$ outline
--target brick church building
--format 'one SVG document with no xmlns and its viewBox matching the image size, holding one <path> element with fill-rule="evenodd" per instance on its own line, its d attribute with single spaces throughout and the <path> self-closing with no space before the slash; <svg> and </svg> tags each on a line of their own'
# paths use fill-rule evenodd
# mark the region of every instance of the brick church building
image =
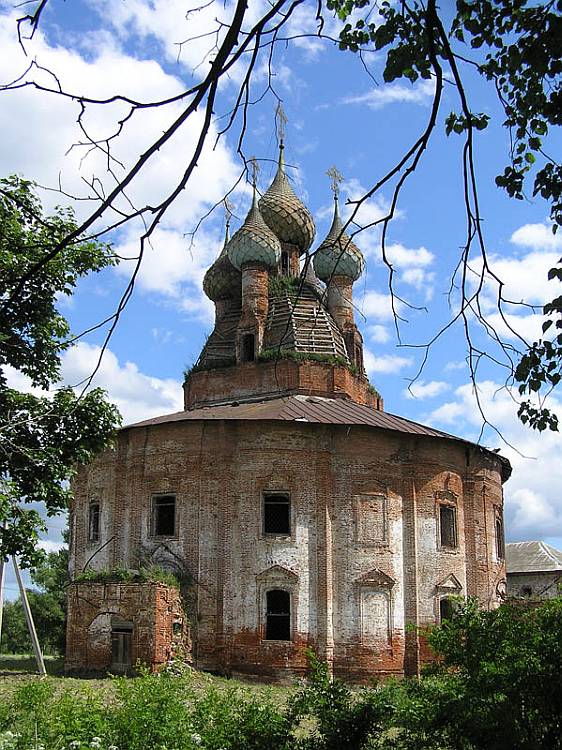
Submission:
<svg viewBox="0 0 562 750">
<path fill-rule="evenodd" d="M 229 238 L 205 277 L 202 287 L 217 309 L 214 329 L 184 385 L 185 410 L 121 428 L 115 447 L 78 472 L 71 515 L 70 585 L 66 670 L 125 670 L 140 660 L 156 668 L 176 653 L 202 669 L 277 677 L 306 670 L 306 647 L 313 648 L 338 676 L 359 681 L 378 675 L 415 674 L 428 655 L 416 628 L 446 618 L 454 595 L 478 597 L 483 607 L 495 607 L 505 592 L 502 485 L 511 472 L 507 460 L 480 446 L 384 411 L 382 398 L 369 383 L 364 370 L 362 337 L 354 321 L 352 289 L 365 268 L 362 252 L 342 230 L 335 183 L 334 221 L 327 236 L 311 253 L 315 232 L 313 217 L 293 192 L 285 172 L 282 143 L 277 174 L 259 201 L 255 185 L 253 204 L 242 226 Z M 180 590 L 149 574 L 155 567 L 173 572 L 182 584 Z"/>
</svg>

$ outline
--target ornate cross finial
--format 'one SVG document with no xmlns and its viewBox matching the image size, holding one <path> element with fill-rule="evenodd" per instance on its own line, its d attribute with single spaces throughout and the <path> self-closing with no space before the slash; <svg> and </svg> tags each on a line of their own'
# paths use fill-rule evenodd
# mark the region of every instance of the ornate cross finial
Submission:
<svg viewBox="0 0 562 750">
<path fill-rule="evenodd" d="M 284 141 L 285 133 L 285 127 L 288 119 L 283 109 L 281 102 L 279 102 L 276 109 L 275 114 L 275 118 L 278 138 L 281 145 Z"/>
<path fill-rule="evenodd" d="M 225 222 L 227 229 L 230 225 L 231 219 L 233 214 L 232 209 L 233 205 L 227 196 L 224 198 L 223 203 L 225 215 Z"/>
<path fill-rule="evenodd" d="M 252 177 L 252 183 L 255 188 L 257 184 L 257 179 L 259 172 L 259 165 L 257 160 L 255 156 L 252 156 L 249 160 Z"/>
<path fill-rule="evenodd" d="M 334 165 L 327 170 L 326 174 L 330 177 L 331 181 L 331 188 L 334 194 L 334 199 L 338 201 L 339 195 L 339 185 L 344 179 L 342 175 Z"/>
</svg>

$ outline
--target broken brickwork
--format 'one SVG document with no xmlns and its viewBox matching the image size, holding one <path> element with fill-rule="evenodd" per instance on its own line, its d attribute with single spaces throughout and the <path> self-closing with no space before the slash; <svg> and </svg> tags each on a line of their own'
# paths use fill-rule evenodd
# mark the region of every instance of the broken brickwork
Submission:
<svg viewBox="0 0 562 750">
<path fill-rule="evenodd" d="M 190 646 L 189 625 L 184 614 L 179 590 L 161 583 L 101 583 L 87 581 L 71 584 L 68 591 L 67 644 L 65 666 L 66 672 L 130 672 L 138 663 L 147 665 L 154 670 L 164 665 L 176 656 L 189 659 Z"/>
</svg>

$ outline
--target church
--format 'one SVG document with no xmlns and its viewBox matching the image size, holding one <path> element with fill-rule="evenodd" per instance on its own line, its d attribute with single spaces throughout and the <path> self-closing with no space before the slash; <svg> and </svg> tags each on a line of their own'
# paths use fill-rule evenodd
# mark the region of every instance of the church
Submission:
<svg viewBox="0 0 562 750">
<path fill-rule="evenodd" d="M 335 172 L 333 221 L 327 236 L 314 246 L 315 226 L 311 214 L 295 194 L 286 173 L 282 140 L 276 176 L 260 198 L 254 173 L 253 202 L 244 223 L 230 236 L 228 219 L 224 246 L 204 277 L 203 290 L 215 305 L 215 325 L 195 366 L 185 375 L 184 410 L 121 428 L 115 447 L 78 472 L 71 511 L 70 572 L 66 672 L 127 671 L 140 661 L 156 669 L 176 656 L 200 669 L 278 679 L 306 672 L 308 649 L 313 649 L 337 677 L 359 682 L 386 675 L 415 675 L 431 655 L 420 632 L 449 616 L 455 595 L 477 597 L 483 608 L 496 607 L 506 593 L 502 486 L 511 472 L 509 461 L 486 448 L 385 411 L 382 397 L 368 381 L 363 364 L 363 341 L 354 319 L 353 286 L 364 270 L 363 253 L 344 229 L 339 212 Z M 180 586 L 171 583 L 165 571 L 173 573 Z"/>
</svg>

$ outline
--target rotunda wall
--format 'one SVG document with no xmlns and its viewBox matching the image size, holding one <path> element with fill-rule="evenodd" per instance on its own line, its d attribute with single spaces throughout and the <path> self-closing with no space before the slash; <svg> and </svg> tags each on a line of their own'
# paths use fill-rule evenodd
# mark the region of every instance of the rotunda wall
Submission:
<svg viewBox="0 0 562 750">
<path fill-rule="evenodd" d="M 405 661 L 416 664 L 418 644 L 407 646 L 406 624 L 436 622 L 440 595 L 477 592 L 485 604 L 492 598 L 495 580 L 503 572 L 503 562 L 493 558 L 490 524 L 501 500 L 500 464 L 458 441 L 410 435 L 360 426 L 242 420 L 192 420 L 122 430 L 116 452 L 105 454 L 77 477 L 73 540 L 76 570 L 91 557 L 106 566 L 136 567 L 140 556 L 172 569 L 180 569 L 191 581 L 187 597 L 188 613 L 193 623 L 194 661 L 200 667 L 274 675 L 305 670 L 304 645 L 312 646 L 333 665 L 334 671 L 353 680 L 367 679 L 374 674 L 402 673 Z M 290 595 L 290 639 L 267 639 L 267 591 L 284 590 Z M 102 494 L 104 513 L 113 520 L 96 545 L 87 544 L 87 507 L 91 497 Z M 287 533 L 273 533 L 264 526 L 266 497 L 288 498 L 289 518 Z M 175 509 L 173 533 L 155 534 L 155 498 L 172 497 Z M 456 545 L 443 546 L 439 527 L 451 515 L 440 506 L 455 509 Z"/>
</svg>

